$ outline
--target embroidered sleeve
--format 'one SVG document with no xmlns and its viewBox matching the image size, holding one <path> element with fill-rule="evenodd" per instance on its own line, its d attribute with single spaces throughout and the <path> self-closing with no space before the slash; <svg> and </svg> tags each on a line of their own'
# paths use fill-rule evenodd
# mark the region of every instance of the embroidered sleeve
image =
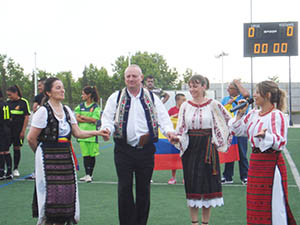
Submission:
<svg viewBox="0 0 300 225">
<path fill-rule="evenodd" d="M 161 101 L 157 96 L 154 96 L 155 100 L 155 107 L 157 111 L 158 122 L 161 129 L 162 133 L 166 136 L 168 132 L 174 132 L 173 124 L 172 123 L 170 119 L 169 115 L 165 107 Z"/>
<path fill-rule="evenodd" d="M 254 114 L 255 110 L 252 110 L 252 111 L 245 115 L 239 120 L 238 121 L 236 117 L 236 114 L 234 118 L 230 119 L 229 124 L 230 130 L 233 135 L 238 136 L 247 136 L 248 127 L 251 126 L 251 120 Z"/>
<path fill-rule="evenodd" d="M 216 145 L 218 151 L 225 152 L 227 151 L 228 147 L 231 143 L 232 139 L 232 136 L 229 131 L 228 122 L 229 121 L 231 117 L 230 115 L 224 107 L 219 102 L 214 100 L 211 104 L 210 108 L 211 110 L 213 123 L 212 130 L 212 143 Z"/>
<path fill-rule="evenodd" d="M 271 113 L 271 115 L 267 131 L 266 130 L 265 136 L 259 143 L 259 148 L 263 151 L 267 150 L 267 149 L 271 148 L 275 150 L 283 150 L 285 146 L 287 143 L 287 122 L 282 112 L 278 111 L 275 111 Z"/>
<path fill-rule="evenodd" d="M 176 130 L 176 134 L 179 138 L 180 142 L 175 145 L 175 147 L 181 150 L 181 156 L 186 149 L 187 149 L 189 142 L 188 134 L 187 133 L 188 131 L 186 117 L 187 104 L 185 103 L 184 102 L 180 108 Z"/>
</svg>

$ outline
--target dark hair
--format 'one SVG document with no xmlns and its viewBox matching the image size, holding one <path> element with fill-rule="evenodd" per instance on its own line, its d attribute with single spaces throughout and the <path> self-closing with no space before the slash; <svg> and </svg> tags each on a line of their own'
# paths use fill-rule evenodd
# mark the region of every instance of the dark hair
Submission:
<svg viewBox="0 0 300 225">
<path fill-rule="evenodd" d="M 177 102 L 180 98 L 181 97 L 185 97 L 185 95 L 181 93 L 179 93 L 175 95 L 175 101 Z"/>
<path fill-rule="evenodd" d="M 152 79 L 154 79 L 154 76 L 150 75 L 148 76 L 147 76 L 145 80 Z"/>
<path fill-rule="evenodd" d="M 44 84 L 47 78 L 45 77 L 42 78 L 37 81 L 39 82 L 43 82 Z"/>
<path fill-rule="evenodd" d="M 257 84 L 257 86 L 259 93 L 263 98 L 267 98 L 267 94 L 270 93 L 270 99 L 269 99 L 272 104 L 275 104 L 276 102 L 276 108 L 283 112 L 286 110 L 286 94 L 284 90 L 280 89 L 277 83 L 273 81 L 269 81 L 269 80 L 267 81 L 263 81 Z"/>
<path fill-rule="evenodd" d="M 88 95 L 89 94 L 91 94 L 91 98 L 92 98 L 94 102 L 98 102 L 99 100 L 99 96 L 96 86 L 87 86 L 83 88 L 83 92 Z"/>
<path fill-rule="evenodd" d="M 17 93 L 20 98 L 22 97 L 22 94 L 20 88 L 19 89 L 18 85 L 15 85 L 10 87 L 6 90 L 13 93 Z"/>
<path fill-rule="evenodd" d="M 206 86 L 206 90 L 210 89 L 209 88 L 209 82 L 208 78 L 201 75 L 194 75 L 189 79 L 188 84 L 192 83 L 195 84 L 201 84 L 203 86 L 205 85 Z M 204 95 L 205 97 L 205 93 L 204 91 Z"/>
<path fill-rule="evenodd" d="M 42 100 L 41 105 L 42 105 L 47 101 L 49 100 L 49 95 L 48 97 L 47 92 L 51 92 L 52 86 L 53 88 L 53 83 L 58 80 L 59 80 L 59 79 L 55 77 L 52 77 L 48 78 L 45 80 L 43 94 L 44 92 L 44 98 Z"/>
</svg>

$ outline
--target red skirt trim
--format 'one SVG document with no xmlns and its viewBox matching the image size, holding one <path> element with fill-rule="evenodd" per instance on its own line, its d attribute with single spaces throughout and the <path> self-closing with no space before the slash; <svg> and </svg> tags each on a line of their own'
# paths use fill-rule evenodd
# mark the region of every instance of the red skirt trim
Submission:
<svg viewBox="0 0 300 225">
<path fill-rule="evenodd" d="M 211 199 L 224 197 L 222 196 L 222 192 L 216 192 L 214 193 L 198 194 L 186 194 L 186 198 L 189 199 Z"/>
<path fill-rule="evenodd" d="M 248 172 L 247 197 L 247 225 L 262 224 L 272 224 L 272 194 L 274 175 L 276 164 L 278 167 L 281 175 L 283 188 L 285 197 L 286 208 L 288 219 L 288 225 L 295 225 L 296 223 L 289 206 L 288 201 L 287 178 L 287 172 L 284 160 L 282 154 L 279 152 L 272 153 L 252 153 L 250 157 L 250 164 Z"/>
</svg>

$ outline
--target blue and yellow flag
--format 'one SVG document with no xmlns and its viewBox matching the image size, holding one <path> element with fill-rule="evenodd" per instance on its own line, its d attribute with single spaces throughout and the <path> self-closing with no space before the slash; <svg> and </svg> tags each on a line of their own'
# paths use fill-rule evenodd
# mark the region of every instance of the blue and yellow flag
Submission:
<svg viewBox="0 0 300 225">
<path fill-rule="evenodd" d="M 158 142 L 155 143 L 156 150 L 155 155 L 155 159 L 154 170 L 173 170 L 182 169 L 182 165 L 181 161 L 180 152 L 175 146 L 171 144 L 165 136 L 159 131 L 159 138 Z M 170 117 L 175 129 L 177 124 L 178 118 L 176 118 Z"/>
</svg>

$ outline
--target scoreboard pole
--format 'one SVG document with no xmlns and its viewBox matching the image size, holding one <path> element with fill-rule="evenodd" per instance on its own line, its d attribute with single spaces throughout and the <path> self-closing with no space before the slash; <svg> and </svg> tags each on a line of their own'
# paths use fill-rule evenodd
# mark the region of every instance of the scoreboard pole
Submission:
<svg viewBox="0 0 300 225">
<path fill-rule="evenodd" d="M 250 70 L 251 74 L 251 92 L 250 94 L 252 98 L 253 96 L 253 58 L 251 55 L 250 59 L 251 65 L 251 72 Z M 250 0 L 250 23 L 252 23 L 252 0 Z M 254 108 L 254 104 L 251 105 L 252 109 Z"/>
<path fill-rule="evenodd" d="M 292 117 L 292 102 L 291 87 L 291 83 L 292 85 L 291 80 L 291 58 L 289 55 L 289 125 L 292 126 L 293 126 Z"/>
</svg>

